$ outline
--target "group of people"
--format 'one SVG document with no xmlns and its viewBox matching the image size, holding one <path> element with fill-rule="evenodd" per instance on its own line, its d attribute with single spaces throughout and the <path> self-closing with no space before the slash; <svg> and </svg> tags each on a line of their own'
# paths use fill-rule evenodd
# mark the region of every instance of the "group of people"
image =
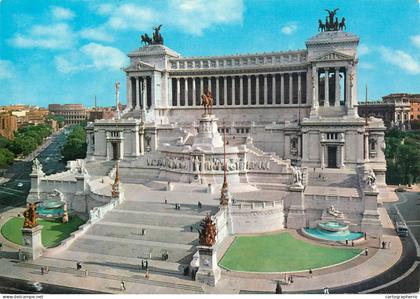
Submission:
<svg viewBox="0 0 420 299">
<path fill-rule="evenodd" d="M 162 252 L 162 260 L 167 261 L 169 257 L 168 252 L 169 251 L 164 250 L 166 251 Z"/>
<path fill-rule="evenodd" d="M 175 206 L 175 210 L 180 210 L 181 206 L 180 204 L 176 203 Z"/>
<path fill-rule="evenodd" d="M 48 266 L 41 266 L 41 273 L 42 275 L 47 274 L 48 274 L 49 270 Z"/>
<path fill-rule="evenodd" d="M 381 243 L 381 247 L 382 249 L 391 248 L 391 242 L 387 242 L 383 241 Z"/>
<path fill-rule="evenodd" d="M 142 260 L 141 263 L 142 270 L 146 270 L 144 269 L 148 270 L 148 261 L 146 260 Z"/>
<path fill-rule="evenodd" d="M 345 242 L 347 247 L 348 243 L 349 245 L 349 240 L 346 239 Z M 354 242 L 352 239 L 351 244 L 351 246 L 354 247 Z"/>
</svg>

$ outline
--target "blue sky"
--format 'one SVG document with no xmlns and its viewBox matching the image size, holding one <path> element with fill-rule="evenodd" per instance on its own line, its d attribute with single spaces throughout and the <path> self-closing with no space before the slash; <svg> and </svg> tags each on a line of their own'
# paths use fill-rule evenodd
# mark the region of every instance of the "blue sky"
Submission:
<svg viewBox="0 0 420 299">
<path fill-rule="evenodd" d="M 420 93 L 420 0 L 321 0 L 212 0 L 95 1 L 73 0 L 62 1 L 39 0 L 0 0 L 0 105 L 20 103 L 43 106 L 53 103 L 82 103 L 91 107 L 95 94 L 99 105 L 113 105 L 114 83 L 118 79 L 122 84 L 121 94 L 125 96 L 125 77 L 120 68 L 127 64 L 126 54 L 140 46 L 139 36 L 145 32 L 151 34 L 153 25 L 164 24 L 161 32 L 165 39 L 165 44 L 184 56 L 214 55 L 279 51 L 293 49 L 304 49 L 306 40 L 317 33 L 317 20 L 325 17 L 325 8 L 339 8 L 338 16 L 347 18 L 347 30 L 360 36 L 358 75 L 359 99 L 364 98 L 364 85 L 369 83 L 369 98 L 375 99 L 392 92 Z"/>
</svg>

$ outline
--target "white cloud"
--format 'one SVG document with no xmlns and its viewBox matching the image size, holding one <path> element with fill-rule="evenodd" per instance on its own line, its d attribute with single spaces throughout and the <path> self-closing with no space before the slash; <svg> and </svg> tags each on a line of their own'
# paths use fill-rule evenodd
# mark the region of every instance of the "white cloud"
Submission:
<svg viewBox="0 0 420 299">
<path fill-rule="evenodd" d="M 223 24 L 242 23 L 244 7 L 242 0 L 215 0 L 211 1 L 203 0 L 173 0 L 169 2 L 168 12 L 165 15 L 165 20 L 164 24 L 174 25 L 184 31 L 192 34 L 201 35 L 204 30 L 214 25 Z"/>
<path fill-rule="evenodd" d="M 67 24 L 63 23 L 58 23 L 51 25 L 35 25 L 31 28 L 27 34 L 22 34 L 18 33 L 12 38 L 8 41 L 14 46 L 20 48 L 33 48 L 56 49 L 64 49 L 72 47 L 75 41 L 75 36 L 71 29 Z"/>
<path fill-rule="evenodd" d="M 297 24 L 295 23 L 290 23 L 285 25 L 281 28 L 281 32 L 286 35 L 290 35 L 294 33 L 298 28 Z"/>
<path fill-rule="evenodd" d="M 123 4 L 114 10 L 108 21 L 109 26 L 114 29 L 130 29 L 141 30 L 150 29 L 151 25 L 156 22 L 156 18 L 158 18 L 158 13 L 150 8 L 140 6 L 133 4 Z"/>
<path fill-rule="evenodd" d="M 371 50 L 366 44 L 360 44 L 358 47 L 358 55 L 361 56 L 368 54 L 372 51 Z"/>
<path fill-rule="evenodd" d="M 90 43 L 81 48 L 81 52 L 85 54 L 93 63 L 94 66 L 98 69 L 109 68 L 114 69 L 118 69 L 122 67 L 127 61 L 127 57 L 123 52 L 116 48 L 108 46 L 104 46 L 96 43 Z"/>
<path fill-rule="evenodd" d="M 420 49 L 420 35 L 414 35 L 416 36 L 411 36 L 410 39 L 413 44 L 414 45 L 418 48 Z M 420 0 L 419 0 L 419 2 L 420 4 Z"/>
<path fill-rule="evenodd" d="M 95 10 L 98 14 L 103 15 L 107 15 L 111 13 L 114 8 L 114 6 L 110 4 L 100 4 L 99 6 L 95 7 Z"/>
<path fill-rule="evenodd" d="M 242 23 L 244 6 L 242 0 L 215 0 L 211 1 L 203 0 L 173 0 L 168 2 L 167 6 L 155 8 L 131 3 L 126 3 L 116 7 L 109 5 L 103 5 L 96 8 L 97 13 L 102 14 L 109 14 L 109 18 L 106 25 L 115 30 L 130 30 L 128 29 L 151 31 L 152 27 L 161 24 L 168 26 L 172 26 L 190 34 L 201 35 L 204 30 L 214 25 L 221 24 Z"/>
<path fill-rule="evenodd" d="M 51 8 L 51 12 L 55 20 L 69 20 L 73 19 L 75 15 L 74 12 L 69 9 L 64 8 L 62 7 L 54 6 Z"/>
<path fill-rule="evenodd" d="M 380 55 L 381 53 L 383 59 L 389 63 L 398 67 L 404 70 L 410 74 L 420 74 L 420 61 L 414 57 L 407 53 L 401 50 L 396 50 L 381 46 L 379 49 Z"/>
<path fill-rule="evenodd" d="M 85 39 L 95 40 L 98 41 L 109 42 L 113 41 L 113 36 L 108 33 L 105 28 L 101 27 L 96 27 L 98 28 L 86 28 L 80 31 L 80 36 Z"/>
<path fill-rule="evenodd" d="M 128 62 L 126 56 L 123 52 L 116 48 L 95 43 L 90 43 L 80 48 L 78 51 L 69 52 L 64 55 L 59 55 L 54 58 L 54 62 L 57 70 L 63 73 L 71 73 L 89 69 L 101 70 L 103 69 L 118 70 Z"/>
<path fill-rule="evenodd" d="M 0 60 L 0 79 L 8 79 L 13 77 L 13 63 L 7 60 Z"/>
</svg>

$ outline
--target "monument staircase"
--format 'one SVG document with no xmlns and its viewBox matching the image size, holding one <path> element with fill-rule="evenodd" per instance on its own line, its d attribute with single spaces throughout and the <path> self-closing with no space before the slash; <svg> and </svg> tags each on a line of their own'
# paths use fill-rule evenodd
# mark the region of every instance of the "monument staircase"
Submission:
<svg viewBox="0 0 420 299">
<path fill-rule="evenodd" d="M 248 170 L 247 179 L 249 184 L 254 184 L 257 188 L 267 190 L 287 190 L 287 184 L 289 183 L 291 170 L 289 170 L 290 166 L 287 162 L 283 160 L 274 153 L 267 153 L 263 151 L 251 143 L 247 143 L 247 158 L 248 162 L 253 161 L 265 161 L 264 165 L 268 165 L 268 167 L 263 167 L 263 169 L 255 168 Z"/>
<path fill-rule="evenodd" d="M 59 254 L 56 258 L 71 259 L 76 259 L 88 265 L 91 263 L 107 265 L 111 267 L 134 269 L 133 272 L 144 272 L 141 268 L 141 260 L 148 260 L 150 273 L 152 277 L 156 275 L 163 276 L 165 281 L 173 281 L 181 284 L 191 280 L 190 276 L 183 276 L 183 269 L 190 263 L 198 245 L 198 234 L 197 229 L 202 219 L 209 213 L 215 214 L 218 202 L 213 200 L 205 193 L 190 192 L 187 187 L 175 192 L 169 192 L 139 184 L 122 184 L 126 199 L 112 210 L 108 211 L 104 217 L 96 223 L 83 235 L 74 241 L 69 249 Z M 162 255 L 164 251 L 168 252 L 168 260 L 162 260 Z M 179 210 L 175 209 L 176 202 L 182 206 Z M 203 204 L 200 210 L 197 205 L 198 200 Z"/>
</svg>

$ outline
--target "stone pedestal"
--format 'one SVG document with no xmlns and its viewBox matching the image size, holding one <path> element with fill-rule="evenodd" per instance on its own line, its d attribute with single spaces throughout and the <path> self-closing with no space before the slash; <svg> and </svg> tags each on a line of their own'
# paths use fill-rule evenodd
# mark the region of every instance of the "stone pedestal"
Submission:
<svg viewBox="0 0 420 299">
<path fill-rule="evenodd" d="M 203 114 L 199 121 L 199 130 L 197 135 L 195 136 L 194 141 L 193 148 L 200 147 L 205 148 L 212 147 L 214 148 L 223 147 L 223 140 L 222 135 L 218 132 L 217 119 L 215 115 L 211 114 Z"/>
<path fill-rule="evenodd" d="M 21 251 L 19 255 L 19 259 L 24 260 L 24 259 L 31 260 L 35 260 L 42 255 L 43 248 L 41 240 L 41 235 L 42 225 L 37 226 L 32 228 L 22 228 L 23 240 L 23 246 Z"/>
<path fill-rule="evenodd" d="M 379 193 L 375 187 L 370 190 L 364 191 L 364 210 L 361 223 L 361 231 L 366 232 L 368 236 L 377 237 L 382 237 L 382 225 L 380 220 L 380 216 L 377 207 L 377 198 Z"/>
<path fill-rule="evenodd" d="M 291 202 L 291 204 L 287 218 L 287 228 L 298 229 L 306 227 L 306 220 L 304 202 L 304 186 L 300 184 L 296 184 L 289 187 Z"/>
<path fill-rule="evenodd" d="M 212 286 L 215 286 L 219 280 L 221 276 L 221 271 L 217 263 L 217 257 L 215 249 L 211 247 L 203 246 L 198 246 L 199 256 L 199 269 L 196 275 L 196 281 Z"/>
</svg>

